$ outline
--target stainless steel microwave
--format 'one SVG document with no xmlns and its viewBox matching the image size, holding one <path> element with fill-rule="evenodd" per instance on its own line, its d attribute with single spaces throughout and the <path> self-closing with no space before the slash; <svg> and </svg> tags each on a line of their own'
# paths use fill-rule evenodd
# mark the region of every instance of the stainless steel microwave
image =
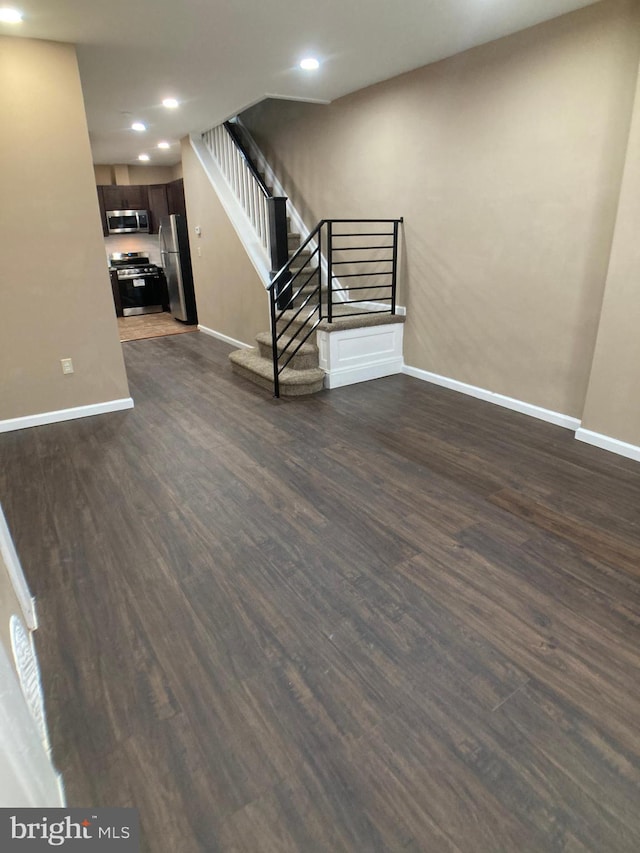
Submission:
<svg viewBox="0 0 640 853">
<path fill-rule="evenodd" d="M 106 214 L 108 234 L 135 233 L 149 233 L 149 219 L 148 212 L 143 210 L 119 210 L 115 211 L 107 211 Z"/>
</svg>

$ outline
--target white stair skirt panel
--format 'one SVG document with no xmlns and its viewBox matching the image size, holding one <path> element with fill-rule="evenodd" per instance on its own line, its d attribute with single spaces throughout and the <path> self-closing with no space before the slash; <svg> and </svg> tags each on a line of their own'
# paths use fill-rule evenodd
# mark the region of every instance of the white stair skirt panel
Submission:
<svg viewBox="0 0 640 853">
<path fill-rule="evenodd" d="M 401 373 L 403 368 L 403 335 L 404 323 L 393 323 L 384 325 L 363 327 L 352 329 L 343 329 L 330 332 L 318 330 L 317 337 L 319 352 L 319 365 L 326 373 L 325 388 L 335 388 Z"/>
</svg>

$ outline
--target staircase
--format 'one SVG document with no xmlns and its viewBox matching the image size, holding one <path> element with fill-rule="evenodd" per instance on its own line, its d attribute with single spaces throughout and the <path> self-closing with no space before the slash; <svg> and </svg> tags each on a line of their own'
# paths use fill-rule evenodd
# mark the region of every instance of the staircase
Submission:
<svg viewBox="0 0 640 853">
<path fill-rule="evenodd" d="M 302 343 L 281 373 L 279 380 L 279 392 L 281 396 L 301 396 L 318 392 L 324 388 L 324 372 L 319 366 L 319 351 L 314 339 Z M 229 355 L 232 370 L 239 375 L 272 392 L 274 383 L 273 338 L 271 331 L 263 331 L 256 336 L 257 346 L 247 349 L 239 349 Z M 289 268 L 292 276 L 302 272 L 309 265 L 308 280 L 297 299 L 291 307 L 298 307 L 317 285 L 319 268 L 311 266 L 311 250 L 300 250 L 300 234 L 291 230 L 291 222 L 287 217 L 287 244 Z M 295 311 L 291 310 L 288 316 L 280 320 L 279 332 L 286 330 L 278 342 L 278 358 L 296 348 L 295 335 L 304 325 L 306 317 L 294 317 Z"/>
<path fill-rule="evenodd" d="M 316 343 L 304 342 L 279 375 L 279 395 L 289 397 L 313 394 L 323 389 L 325 373 L 319 366 L 319 351 Z M 273 391 L 274 381 L 274 373 L 272 351 L 272 336 L 270 330 L 256 335 L 257 346 L 250 349 L 242 349 L 232 352 L 229 357 L 233 371 L 239 375 L 270 391 Z M 284 337 L 279 345 L 279 356 L 292 339 Z"/>
<path fill-rule="evenodd" d="M 399 372 L 402 362 L 402 317 L 396 314 L 396 291 L 399 220 L 322 220 L 304 238 L 292 228 L 285 195 L 275 196 L 266 176 L 257 167 L 240 124 L 226 123 L 203 135 L 203 140 L 249 221 L 256 238 L 245 241 L 248 251 L 254 250 L 256 241 L 269 259 L 270 271 L 266 285 L 270 304 L 270 330 L 256 335 L 256 346 L 231 352 L 229 358 L 234 372 L 279 396 L 299 396 L 314 393 L 322 389 Z M 376 352 L 372 349 L 373 367 L 357 367 L 346 380 L 347 368 L 338 368 L 343 378 L 331 381 L 329 353 L 340 349 L 328 344 L 328 335 L 337 338 L 336 332 L 378 328 L 340 342 L 352 353 L 357 338 L 356 354 L 348 357 L 355 363 L 359 358 L 357 350 L 376 338 L 382 326 L 396 326 L 394 359 L 390 359 L 388 341 Z M 254 265 L 259 270 L 261 261 L 254 258 Z"/>
</svg>

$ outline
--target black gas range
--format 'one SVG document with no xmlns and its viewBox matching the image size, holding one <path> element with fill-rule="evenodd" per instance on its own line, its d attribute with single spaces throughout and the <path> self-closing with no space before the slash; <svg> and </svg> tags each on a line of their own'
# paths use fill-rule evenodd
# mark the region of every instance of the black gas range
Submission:
<svg viewBox="0 0 640 853">
<path fill-rule="evenodd" d="M 167 303 L 166 286 L 163 270 L 155 264 L 150 263 L 148 256 L 141 252 L 129 252 L 109 254 L 110 272 L 112 283 L 117 283 L 123 316 L 162 312 Z"/>
</svg>

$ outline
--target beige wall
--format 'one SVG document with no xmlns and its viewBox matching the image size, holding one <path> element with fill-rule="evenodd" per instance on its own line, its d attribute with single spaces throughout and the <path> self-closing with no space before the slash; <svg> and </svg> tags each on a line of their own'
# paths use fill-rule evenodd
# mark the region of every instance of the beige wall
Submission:
<svg viewBox="0 0 640 853">
<path fill-rule="evenodd" d="M 186 138 L 182 144 L 182 161 L 191 253 L 199 323 L 236 340 L 252 344 L 256 333 L 269 329 L 269 314 L 267 293 L 244 248 L 223 209 L 216 194 Z M 195 226 L 201 227 L 201 237 L 195 234 Z"/>
<path fill-rule="evenodd" d="M 2 307 L 0 318 L 0 420 L 127 397 L 128 390 L 105 257 L 85 115 L 74 47 L 69 45 L 0 36 L 0 172 L 0 230 L 2 249 L 0 288 Z M 61 373 L 60 358 L 72 357 L 76 373 L 67 377 Z"/>
<path fill-rule="evenodd" d="M 610 0 L 361 91 L 325 106 L 269 100 L 245 113 L 244 118 L 279 173 L 288 192 L 311 226 L 321 217 L 405 216 L 404 275 L 400 302 L 406 303 L 405 360 L 408 364 L 576 417 L 582 414 L 603 293 L 633 99 L 639 47 L 638 4 L 633 0 Z"/>
<path fill-rule="evenodd" d="M 639 75 L 632 128 L 629 139 L 628 150 L 600 324 L 582 426 L 586 429 L 640 446 L 640 167 L 640 79 Z"/>
<path fill-rule="evenodd" d="M 129 183 L 133 185 L 138 185 L 161 184 L 168 183 L 173 180 L 173 168 L 168 166 L 137 166 L 133 165 L 129 167 Z"/>
<path fill-rule="evenodd" d="M 175 174 L 178 167 L 174 166 L 141 166 L 121 164 L 115 165 L 93 165 L 96 185 L 147 185 L 168 183 L 176 179 Z M 181 177 L 181 174 L 176 176 Z"/>
<path fill-rule="evenodd" d="M 94 165 L 94 169 L 95 181 L 97 185 L 111 185 L 114 181 L 113 168 L 109 165 Z"/>
</svg>

